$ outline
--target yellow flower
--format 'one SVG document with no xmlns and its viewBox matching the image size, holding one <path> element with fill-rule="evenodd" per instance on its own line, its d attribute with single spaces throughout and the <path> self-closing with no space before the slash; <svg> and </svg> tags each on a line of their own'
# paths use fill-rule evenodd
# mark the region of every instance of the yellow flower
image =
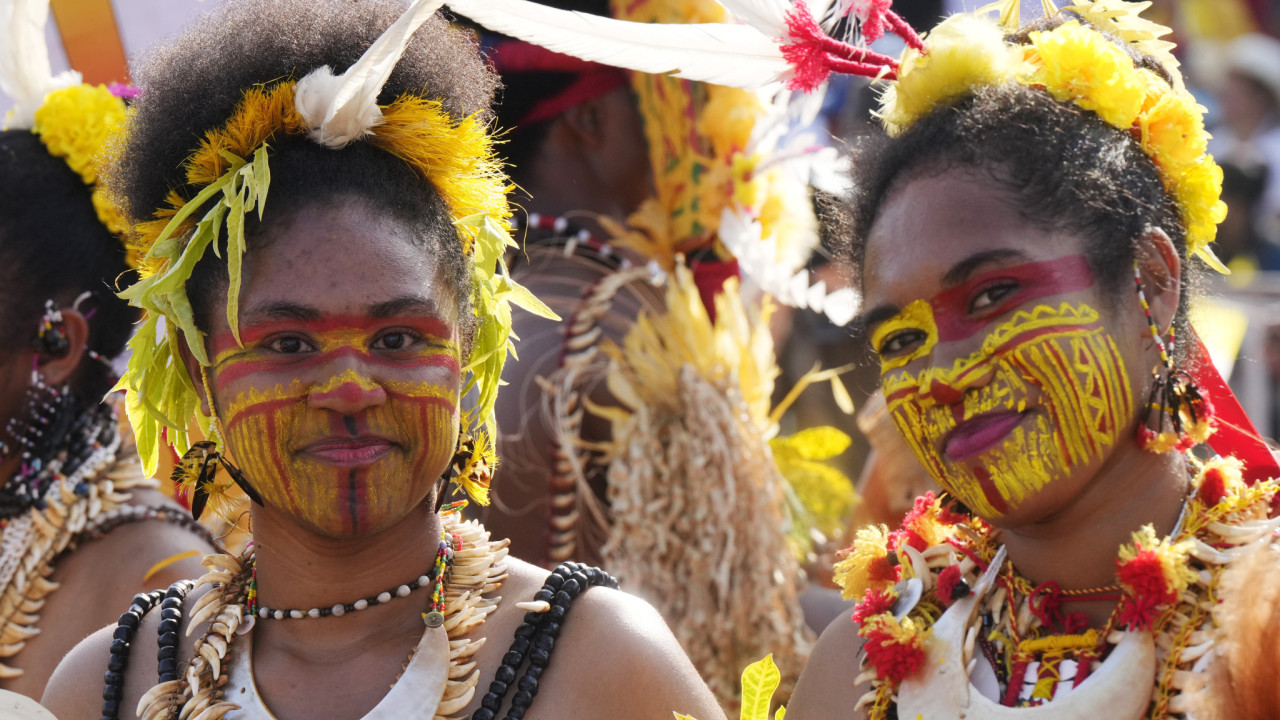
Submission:
<svg viewBox="0 0 1280 720">
<path fill-rule="evenodd" d="M 1173 179 L 1172 193 L 1180 205 L 1186 227 L 1188 252 L 1199 256 L 1220 272 L 1225 271 L 1208 246 L 1216 236 L 1216 227 L 1226 216 L 1227 208 L 1221 197 L 1223 172 L 1212 157 L 1206 154 L 1190 165 L 1178 176 Z"/>
<path fill-rule="evenodd" d="M 1208 135 L 1205 131 L 1203 120 L 1203 110 L 1189 93 L 1176 91 L 1164 85 L 1163 91 L 1157 94 L 1154 103 L 1140 115 L 1137 121 L 1142 137 L 1141 142 L 1144 149 L 1166 173 L 1176 173 L 1197 161 L 1207 150 Z"/>
<path fill-rule="evenodd" d="M 894 580 L 890 577 L 886 577 L 884 571 L 887 564 L 887 556 L 888 528 L 883 525 L 864 527 L 857 532 L 855 542 L 844 553 L 834 566 L 834 582 L 842 588 L 842 594 L 845 599 L 861 599 L 868 588 L 875 587 L 881 589 L 894 585 Z"/>
<path fill-rule="evenodd" d="M 931 31 L 926 38 L 927 55 L 908 49 L 904 53 L 898 73 L 898 79 L 882 96 L 880 114 L 886 128 L 892 134 L 897 134 L 940 105 L 985 85 L 997 85 L 1013 77 L 1022 65 L 1021 51 L 1005 43 L 1000 28 L 989 20 L 970 14 L 957 14 L 946 19 Z"/>
<path fill-rule="evenodd" d="M 67 163 L 88 184 L 96 183 L 98 167 L 95 160 L 109 137 L 124 121 L 126 113 L 124 103 L 103 86 L 77 85 L 52 92 L 47 96 L 43 105 L 35 112 L 33 131 L 40 136 L 51 155 L 66 159 Z"/>
<path fill-rule="evenodd" d="M 1041 85 L 1059 101 L 1072 102 L 1084 109 L 1094 111 L 1107 123 L 1118 128 L 1131 127 L 1142 108 L 1146 93 L 1146 83 L 1135 67 L 1131 57 L 1100 33 L 1084 27 L 1074 20 L 1049 31 L 1031 33 L 1031 61 L 1037 67 L 1027 80 L 1027 84 Z"/>
</svg>

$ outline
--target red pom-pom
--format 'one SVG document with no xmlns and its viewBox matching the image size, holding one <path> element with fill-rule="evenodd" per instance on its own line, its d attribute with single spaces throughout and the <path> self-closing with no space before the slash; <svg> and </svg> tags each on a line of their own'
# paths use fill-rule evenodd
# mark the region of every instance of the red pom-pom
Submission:
<svg viewBox="0 0 1280 720">
<path fill-rule="evenodd" d="M 906 643 L 900 642 L 892 633 L 876 628 L 864 633 L 865 642 L 863 650 L 870 664 L 875 667 L 879 679 L 898 684 L 906 677 L 916 672 L 924 663 L 926 656 L 918 636 Z"/>
<path fill-rule="evenodd" d="M 869 579 L 873 581 L 890 582 L 896 583 L 899 579 L 899 567 L 891 564 L 887 556 L 881 556 L 870 562 L 867 570 Z"/>
<path fill-rule="evenodd" d="M 1164 606 L 1177 601 L 1177 594 L 1169 585 L 1160 559 L 1154 551 L 1147 549 L 1139 549 L 1134 557 L 1127 562 L 1117 561 L 1117 577 L 1127 590 L 1118 619 L 1121 624 L 1135 630 L 1150 630 Z"/>
<path fill-rule="evenodd" d="M 937 597 L 946 605 L 951 605 L 954 599 L 954 594 L 956 587 L 962 579 L 961 573 L 959 565 L 949 565 L 940 572 L 937 578 Z"/>
<path fill-rule="evenodd" d="M 896 599 L 896 594 L 890 589 L 879 590 L 874 588 L 868 588 L 865 593 L 863 599 L 856 604 L 852 614 L 852 620 L 861 626 L 868 618 L 890 611 Z"/>
<path fill-rule="evenodd" d="M 1226 486 L 1226 476 L 1219 467 L 1210 467 L 1204 471 L 1198 490 L 1198 498 L 1207 507 L 1214 507 L 1225 498 L 1227 493 Z"/>
</svg>

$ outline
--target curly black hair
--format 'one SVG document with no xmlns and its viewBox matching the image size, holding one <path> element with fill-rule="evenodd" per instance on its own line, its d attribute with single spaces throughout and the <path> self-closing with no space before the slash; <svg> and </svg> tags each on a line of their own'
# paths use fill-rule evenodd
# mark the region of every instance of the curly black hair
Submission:
<svg viewBox="0 0 1280 720">
<path fill-rule="evenodd" d="M 128 271 L 124 246 L 99 220 L 91 200 L 91 189 L 63 159 L 51 156 L 41 140 L 28 130 L 0 131 L 0 196 L 5 200 L 0 215 L 0 360 L 11 358 L 19 348 L 33 349 L 47 299 L 62 307 L 70 306 L 83 292 L 91 293 L 79 306 L 89 322 L 88 348 L 103 358 L 113 358 L 122 352 L 138 314 L 112 292 L 117 278 Z M 99 403 L 115 381 L 107 364 L 85 358 L 70 381 L 80 411 Z"/>
<path fill-rule="evenodd" d="M 1070 229 L 1086 239 L 1086 259 L 1109 300 L 1116 302 L 1132 291 L 1132 269 L 1138 244 L 1146 228 L 1161 227 L 1171 238 L 1183 263 L 1181 295 L 1175 321 L 1179 335 L 1185 337 L 1189 300 L 1201 269 L 1187 262 L 1186 233 L 1178 205 L 1163 186 L 1157 167 L 1132 135 L 1117 130 L 1091 111 L 1057 101 L 1045 92 L 1014 83 L 979 88 L 949 104 L 938 107 L 897 137 L 873 132 L 856 147 L 854 188 L 843 234 L 847 241 L 842 251 L 860 285 L 867 238 L 888 195 L 909 181 L 965 167 L 981 169 L 993 182 L 1015 194 L 1022 219 L 1044 229 Z M 1015 43 L 1026 43 L 1031 31 L 1051 28 L 1077 16 L 1065 13 L 1035 24 L 1008 38 Z M 1140 67 L 1150 68 L 1169 82 L 1169 74 L 1152 58 L 1139 54 L 1115 37 Z"/>
<path fill-rule="evenodd" d="M 175 41 L 152 52 L 136 75 L 141 93 L 126 137 L 106 175 L 107 186 L 135 222 L 151 218 L 171 190 L 190 198 L 200 190 L 187 185 L 182 165 L 207 132 L 226 123 L 248 87 L 301 76 L 326 64 L 336 72 L 347 70 L 404 10 L 404 5 L 393 0 L 231 0 L 197 22 Z M 442 276 L 456 291 L 462 322 L 468 323 L 471 268 L 458 241 L 446 206 L 432 186 L 393 155 L 358 141 L 337 152 L 300 137 L 276 137 L 270 143 L 272 178 L 267 209 L 261 224 L 250 215 L 245 229 L 250 251 L 261 246 L 274 223 L 286 222 L 296 213 L 339 196 L 354 196 L 416 228 L 427 251 L 437 255 Z M 378 98 L 385 105 L 406 93 L 440 101 L 454 120 L 478 114 L 486 118 L 498 81 L 485 64 L 470 33 L 453 28 L 438 15 L 419 28 Z M 226 266 L 208 253 L 195 270 L 188 287 L 198 326 L 207 329 L 213 292 L 226 282 Z"/>
</svg>

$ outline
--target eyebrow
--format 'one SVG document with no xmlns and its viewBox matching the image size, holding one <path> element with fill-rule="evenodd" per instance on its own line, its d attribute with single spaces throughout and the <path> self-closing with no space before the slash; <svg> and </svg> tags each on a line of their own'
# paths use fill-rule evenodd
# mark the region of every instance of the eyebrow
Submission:
<svg viewBox="0 0 1280 720">
<path fill-rule="evenodd" d="M 970 277 L 976 270 L 987 264 L 1013 259 L 1027 259 L 1026 254 L 1016 249 L 1002 248 L 975 253 L 952 266 L 943 277 L 941 282 L 944 287 L 948 287 L 960 284 Z"/>
<path fill-rule="evenodd" d="M 890 304 L 881 304 L 854 319 L 852 326 L 861 329 L 862 334 L 869 337 L 871 328 L 893 317 L 901 312 L 901 307 Z"/>
<path fill-rule="evenodd" d="M 382 319 L 404 315 L 421 314 L 439 316 L 439 306 L 432 298 L 414 295 L 407 295 L 372 305 L 369 309 L 370 317 Z"/>
<path fill-rule="evenodd" d="M 242 322 L 247 325 L 271 321 L 287 320 L 308 321 L 314 321 L 320 319 L 322 315 L 320 311 L 312 307 L 286 302 L 278 302 L 252 308 L 244 312 Z"/>
</svg>

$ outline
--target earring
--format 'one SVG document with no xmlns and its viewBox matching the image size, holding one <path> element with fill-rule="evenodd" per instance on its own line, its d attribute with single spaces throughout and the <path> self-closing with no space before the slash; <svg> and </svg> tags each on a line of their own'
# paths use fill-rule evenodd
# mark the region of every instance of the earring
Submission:
<svg viewBox="0 0 1280 720">
<path fill-rule="evenodd" d="M 1134 275 L 1137 293 L 1153 339 L 1160 353 L 1161 364 L 1153 368 L 1152 385 L 1143 417 L 1136 431 L 1136 439 L 1142 449 L 1158 454 L 1176 450 L 1184 452 L 1205 441 L 1213 431 L 1213 406 L 1188 373 L 1175 368 L 1172 359 L 1175 346 L 1175 329 L 1170 327 L 1167 341 L 1162 338 L 1145 296 L 1139 267 L 1135 262 Z"/>
<path fill-rule="evenodd" d="M 458 511 L 467 505 L 466 499 L 444 505 L 445 491 L 449 482 L 456 484 L 469 497 L 482 505 L 487 505 L 490 484 L 492 479 L 492 467 L 497 462 L 486 433 L 479 433 L 474 436 L 463 428 L 460 432 L 454 456 L 448 469 L 442 476 L 436 503 L 436 513 Z"/>
<path fill-rule="evenodd" d="M 54 358 L 65 356 L 70 346 L 65 326 L 61 312 L 52 299 L 47 299 L 45 305 L 45 309 L 37 336 L 36 347 L 38 354 Z"/>
<path fill-rule="evenodd" d="M 187 488 L 191 493 L 191 511 L 194 518 L 198 520 L 211 499 L 216 503 L 224 496 L 226 490 L 225 486 L 219 487 L 215 481 L 217 471 L 220 465 L 251 501 L 262 507 L 262 498 L 251 485 L 241 470 L 228 461 L 222 453 L 218 451 L 216 443 L 207 440 L 194 443 L 174 468 L 171 479 L 177 486 Z"/>
<path fill-rule="evenodd" d="M 58 388 L 49 385 L 37 368 L 37 361 L 33 359 L 33 367 L 30 381 L 25 393 L 23 411 L 8 420 L 5 427 L 6 440 L 0 440 L 0 460 L 20 453 L 25 462 L 42 459 L 60 444 L 74 419 L 71 412 L 74 405 L 74 398 L 68 385 Z"/>
</svg>

